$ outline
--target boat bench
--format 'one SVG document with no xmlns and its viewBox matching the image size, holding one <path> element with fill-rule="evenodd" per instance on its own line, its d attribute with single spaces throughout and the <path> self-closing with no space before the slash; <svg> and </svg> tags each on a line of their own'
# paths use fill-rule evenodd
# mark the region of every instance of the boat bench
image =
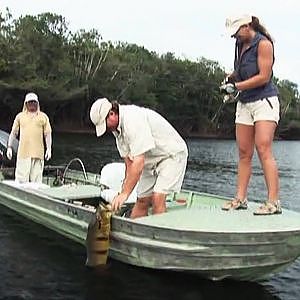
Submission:
<svg viewBox="0 0 300 300">
<path fill-rule="evenodd" d="M 50 186 L 43 183 L 33 183 L 35 182 L 20 183 L 14 180 L 3 180 L 2 183 L 12 186 L 19 189 L 40 194 L 56 199 L 69 202 L 79 201 L 88 202 L 98 202 L 101 195 L 101 189 L 99 186 L 91 185 L 80 185 L 82 184 L 77 185 L 73 184 L 54 187 L 50 187 Z"/>
<path fill-rule="evenodd" d="M 55 187 L 51 187 L 47 189 L 44 189 L 40 191 L 43 194 L 52 198 L 70 202 L 94 198 L 99 198 L 101 195 L 101 188 L 97 186 L 93 185 L 62 185 L 64 186 Z"/>
</svg>

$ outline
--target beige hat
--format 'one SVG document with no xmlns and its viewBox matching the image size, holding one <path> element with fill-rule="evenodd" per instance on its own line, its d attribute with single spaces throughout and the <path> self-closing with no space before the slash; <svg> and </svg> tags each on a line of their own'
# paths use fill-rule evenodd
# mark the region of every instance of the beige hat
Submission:
<svg viewBox="0 0 300 300">
<path fill-rule="evenodd" d="M 27 93 L 25 97 L 24 103 L 26 103 L 30 101 L 34 101 L 38 102 L 38 98 L 37 94 L 30 92 L 32 93 Z"/>
<path fill-rule="evenodd" d="M 106 118 L 108 114 L 112 107 L 112 105 L 107 98 L 100 98 L 95 101 L 92 105 L 91 109 L 90 110 L 90 118 L 96 128 L 96 136 L 100 136 L 104 134 L 106 130 Z"/>
<path fill-rule="evenodd" d="M 246 25 L 252 22 L 252 16 L 247 14 L 243 14 L 243 15 L 234 16 L 230 17 L 227 18 L 225 24 L 226 29 L 230 36 L 231 36 L 235 35 L 241 26 Z"/>
</svg>

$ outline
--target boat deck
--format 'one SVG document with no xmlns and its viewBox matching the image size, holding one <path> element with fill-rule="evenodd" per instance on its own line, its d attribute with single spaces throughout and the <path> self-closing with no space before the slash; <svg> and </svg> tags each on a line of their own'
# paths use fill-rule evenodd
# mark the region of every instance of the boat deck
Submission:
<svg viewBox="0 0 300 300">
<path fill-rule="evenodd" d="M 189 208 L 171 211 L 163 215 L 154 215 L 138 219 L 138 223 L 147 224 L 153 226 L 168 228 L 175 228 L 179 230 L 219 232 L 265 232 L 299 230 L 300 232 L 300 223 L 299 214 L 284 210 L 281 215 L 263 216 L 254 216 L 253 212 L 257 205 L 250 205 L 249 210 L 239 211 L 233 211 L 227 212 L 221 210 L 221 207 L 209 209 L 193 208 L 195 209 Z"/>
<path fill-rule="evenodd" d="M 282 214 L 278 215 L 256 216 L 252 214 L 257 208 L 261 204 L 250 202 L 247 210 L 240 210 L 224 211 L 220 208 L 224 202 L 224 198 L 220 198 L 212 195 L 194 193 L 185 206 L 177 207 L 170 202 L 168 213 L 159 215 L 153 215 L 138 219 L 137 222 L 148 225 L 166 228 L 174 228 L 181 230 L 211 232 L 234 232 L 238 233 L 243 232 L 268 232 L 300 231 L 300 214 L 292 211 L 283 209 Z"/>
</svg>

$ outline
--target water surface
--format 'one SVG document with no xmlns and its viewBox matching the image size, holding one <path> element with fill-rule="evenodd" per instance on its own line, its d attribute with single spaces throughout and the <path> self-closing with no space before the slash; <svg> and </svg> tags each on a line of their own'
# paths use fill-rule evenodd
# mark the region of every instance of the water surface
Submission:
<svg viewBox="0 0 300 300">
<path fill-rule="evenodd" d="M 130 266 L 111 260 L 106 267 L 96 270 L 90 270 L 85 267 L 85 248 L 27 220 L 0 206 L 0 300 L 9 299 L 106 299 L 147 299 L 152 300 L 191 299 L 264 299 L 300 299 L 300 259 L 284 271 L 275 275 L 270 280 L 258 283 L 231 281 L 212 282 L 193 275 L 144 269 Z M 184 182 L 185 188 L 228 196 L 234 195 L 236 175 L 237 154 L 235 141 L 188 139 L 189 154 L 188 167 Z M 106 163 L 114 161 L 121 161 L 114 145 L 114 140 L 109 137 L 98 139 L 92 135 L 76 134 L 54 135 L 52 164 L 64 164 L 74 157 L 82 159 L 88 171 L 99 172 Z M 298 157 L 300 150 L 300 141 L 276 141 L 274 145 L 274 152 L 279 166 L 281 182 L 281 200 L 284 207 L 300 211 L 298 196 L 300 192 L 299 178 L 300 174 L 300 161 Z M 267 198 L 262 171 L 255 155 L 252 177 L 249 190 L 249 199 L 260 202 Z"/>
</svg>

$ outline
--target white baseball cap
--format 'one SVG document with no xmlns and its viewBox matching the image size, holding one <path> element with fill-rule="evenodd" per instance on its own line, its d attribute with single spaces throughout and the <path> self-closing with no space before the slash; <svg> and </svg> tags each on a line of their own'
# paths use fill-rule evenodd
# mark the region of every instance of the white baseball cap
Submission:
<svg viewBox="0 0 300 300">
<path fill-rule="evenodd" d="M 241 26 L 246 25 L 252 22 L 252 16 L 247 14 L 241 14 L 243 15 L 238 15 L 229 17 L 226 19 L 225 26 L 228 33 L 231 36 L 235 35 Z"/>
<path fill-rule="evenodd" d="M 32 93 L 27 93 L 25 97 L 25 101 L 24 102 L 26 103 L 30 101 L 34 101 L 38 102 L 38 98 L 37 94 L 30 92 Z"/>
<path fill-rule="evenodd" d="M 90 111 L 90 118 L 93 124 L 95 125 L 96 129 L 96 136 L 100 136 L 104 134 L 106 130 L 106 118 L 108 114 L 112 107 L 112 105 L 107 98 L 100 98 L 95 101 L 92 105 Z"/>
</svg>

